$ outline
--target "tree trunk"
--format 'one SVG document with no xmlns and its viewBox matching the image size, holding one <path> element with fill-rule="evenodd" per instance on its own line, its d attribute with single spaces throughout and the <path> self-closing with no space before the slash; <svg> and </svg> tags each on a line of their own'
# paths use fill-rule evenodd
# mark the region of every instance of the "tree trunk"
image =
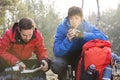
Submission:
<svg viewBox="0 0 120 80">
<path fill-rule="evenodd" d="M 84 0 L 82 0 L 82 4 L 81 8 L 83 9 L 84 4 Z"/>
<path fill-rule="evenodd" d="M 97 17 L 96 26 L 99 26 L 100 16 L 100 11 L 99 0 L 96 0 L 97 5 L 97 9 L 98 13 L 97 11 Z"/>
</svg>

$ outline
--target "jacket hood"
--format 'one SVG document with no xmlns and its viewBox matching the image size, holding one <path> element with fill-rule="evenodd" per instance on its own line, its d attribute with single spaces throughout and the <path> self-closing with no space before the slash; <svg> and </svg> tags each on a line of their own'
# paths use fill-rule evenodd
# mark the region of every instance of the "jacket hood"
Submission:
<svg viewBox="0 0 120 80">
<path fill-rule="evenodd" d="M 70 27 L 70 23 L 69 22 L 68 17 L 65 17 L 62 23 L 64 25 L 68 27 Z"/>
</svg>

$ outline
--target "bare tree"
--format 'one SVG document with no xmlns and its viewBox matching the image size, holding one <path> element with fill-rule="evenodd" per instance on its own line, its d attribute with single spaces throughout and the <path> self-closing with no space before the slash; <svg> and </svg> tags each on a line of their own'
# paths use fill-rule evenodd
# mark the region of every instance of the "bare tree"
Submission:
<svg viewBox="0 0 120 80">
<path fill-rule="evenodd" d="M 84 4 L 84 0 L 82 0 L 82 4 L 81 8 L 83 9 Z"/>
<path fill-rule="evenodd" d="M 100 11 L 99 0 L 96 0 L 97 5 L 97 9 L 98 13 L 97 11 L 97 17 L 96 26 L 99 26 L 100 16 Z"/>
</svg>

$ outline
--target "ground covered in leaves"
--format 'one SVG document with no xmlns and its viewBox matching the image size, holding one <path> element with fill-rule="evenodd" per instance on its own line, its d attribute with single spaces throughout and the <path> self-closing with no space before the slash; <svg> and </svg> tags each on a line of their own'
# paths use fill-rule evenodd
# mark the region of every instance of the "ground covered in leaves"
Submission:
<svg viewBox="0 0 120 80">
<path fill-rule="evenodd" d="M 55 74 L 50 70 L 46 72 L 47 78 L 47 80 L 58 80 L 57 77 L 57 75 Z"/>
</svg>

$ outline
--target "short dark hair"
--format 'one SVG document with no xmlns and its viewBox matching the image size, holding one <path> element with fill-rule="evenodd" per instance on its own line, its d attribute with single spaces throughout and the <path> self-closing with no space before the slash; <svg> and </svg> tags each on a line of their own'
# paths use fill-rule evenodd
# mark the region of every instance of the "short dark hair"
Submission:
<svg viewBox="0 0 120 80">
<path fill-rule="evenodd" d="M 23 18 L 19 21 L 18 25 L 20 29 L 21 30 L 22 29 L 26 29 L 24 30 L 35 28 L 35 22 L 30 18 L 25 18 L 27 17 Z"/>
<path fill-rule="evenodd" d="M 69 8 L 68 13 L 68 18 L 72 17 L 70 16 L 79 15 L 81 17 L 83 17 L 83 13 L 82 8 L 75 6 L 73 6 Z"/>
</svg>

